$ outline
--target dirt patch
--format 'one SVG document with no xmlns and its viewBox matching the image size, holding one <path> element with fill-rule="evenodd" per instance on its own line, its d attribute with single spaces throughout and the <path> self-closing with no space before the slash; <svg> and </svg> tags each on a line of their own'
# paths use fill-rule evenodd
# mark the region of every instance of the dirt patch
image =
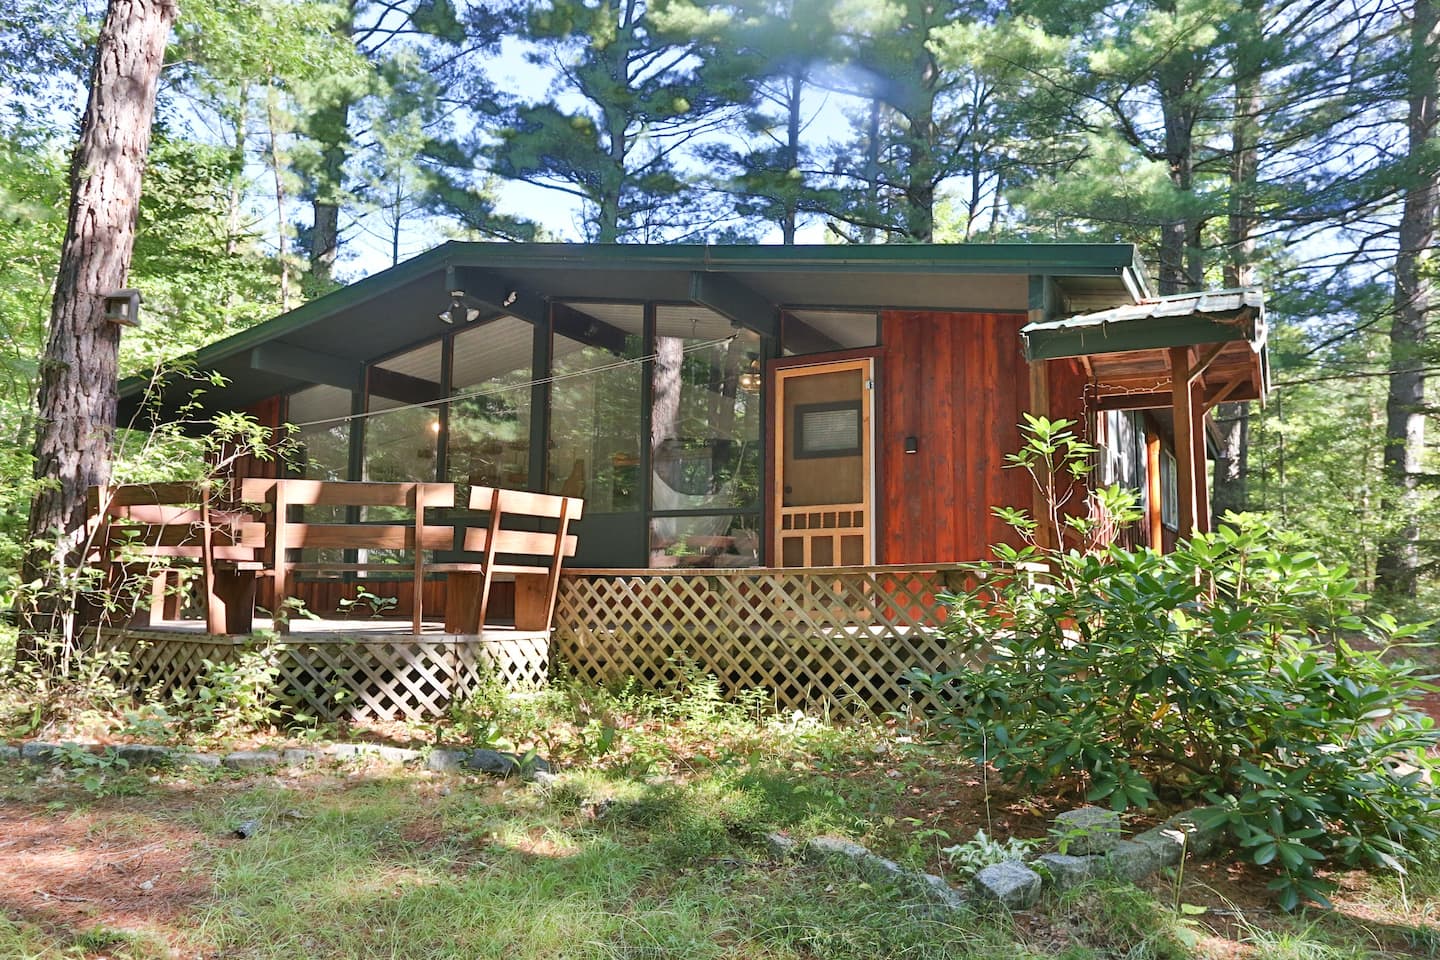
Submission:
<svg viewBox="0 0 1440 960">
<path fill-rule="evenodd" d="M 18 804 L 0 803 L 0 902 L 10 916 L 66 934 L 98 927 L 154 934 L 177 948 L 195 945 L 177 941 L 177 931 L 184 928 L 183 915 L 211 892 L 209 878 L 199 866 L 199 852 L 211 839 L 173 820 L 157 819 L 152 805 L 116 801 L 79 812 L 44 814 Z"/>
</svg>

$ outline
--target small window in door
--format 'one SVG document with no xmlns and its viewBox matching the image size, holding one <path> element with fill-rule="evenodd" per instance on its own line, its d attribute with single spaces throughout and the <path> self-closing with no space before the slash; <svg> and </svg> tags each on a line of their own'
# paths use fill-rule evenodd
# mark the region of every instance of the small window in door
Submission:
<svg viewBox="0 0 1440 960">
<path fill-rule="evenodd" d="M 795 440 L 794 455 L 796 459 L 812 459 L 832 457 L 851 457 L 861 454 L 861 400 L 797 405 L 794 409 L 794 432 Z"/>
</svg>

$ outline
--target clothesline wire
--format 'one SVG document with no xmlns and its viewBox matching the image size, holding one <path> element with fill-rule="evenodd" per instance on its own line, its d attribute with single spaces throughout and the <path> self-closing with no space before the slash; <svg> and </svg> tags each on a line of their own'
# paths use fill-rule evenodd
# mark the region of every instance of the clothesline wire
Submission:
<svg viewBox="0 0 1440 960">
<path fill-rule="evenodd" d="M 640 357 L 623 359 L 591 368 L 533 379 L 520 383 L 463 391 L 446 398 L 400 405 L 383 409 L 292 423 L 297 428 L 329 426 L 417 409 L 431 409 L 441 404 L 500 395 L 585 376 L 591 376 L 657 360 L 658 354 L 652 353 Z M 681 351 L 686 354 L 729 343 L 736 337 L 732 336 L 688 344 Z"/>
</svg>

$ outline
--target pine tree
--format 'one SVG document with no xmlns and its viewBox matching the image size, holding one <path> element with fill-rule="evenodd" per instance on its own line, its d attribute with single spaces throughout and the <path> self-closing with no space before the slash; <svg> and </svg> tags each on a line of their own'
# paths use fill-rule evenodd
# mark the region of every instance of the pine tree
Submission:
<svg viewBox="0 0 1440 960">
<path fill-rule="evenodd" d="M 165 48 L 177 10 L 171 0 L 111 0 L 97 43 L 88 101 L 71 167 L 71 200 L 40 377 L 33 473 L 42 484 L 32 503 L 22 581 L 46 583 L 72 562 L 85 526 L 87 493 L 91 486 L 109 482 L 117 401 L 119 327 L 105 319 L 106 295 L 125 287 L 133 249 L 141 185 Z M 18 654 L 26 658 L 39 657 L 41 637 L 53 634 L 70 611 L 55 590 L 33 596 L 22 611 L 26 635 Z M 73 640 L 73 629 L 60 629 L 65 642 Z"/>
<path fill-rule="evenodd" d="M 1386 409 L 1385 477 L 1389 482 L 1388 510 L 1400 515 L 1402 526 L 1383 546 L 1377 566 L 1379 588 L 1392 593 L 1412 597 L 1416 594 L 1419 563 L 1417 510 L 1424 452 L 1425 420 L 1425 357 L 1430 313 L 1435 305 L 1434 254 L 1437 212 L 1440 208 L 1440 86 L 1440 5 L 1433 0 L 1415 0 L 1411 3 L 1406 79 L 1408 146 L 1403 210 L 1398 230 L 1393 315 L 1390 331 L 1389 387 Z"/>
</svg>

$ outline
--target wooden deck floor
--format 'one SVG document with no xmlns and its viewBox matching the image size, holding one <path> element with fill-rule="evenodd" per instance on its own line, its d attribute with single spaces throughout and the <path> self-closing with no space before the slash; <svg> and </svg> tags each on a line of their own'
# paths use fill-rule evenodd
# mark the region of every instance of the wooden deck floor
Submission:
<svg viewBox="0 0 1440 960">
<path fill-rule="evenodd" d="M 318 641 L 352 640 L 359 641 L 388 640 L 413 637 L 409 620 L 386 618 L 377 619 L 301 618 L 290 622 L 290 638 Z M 481 640 L 488 641 L 549 638 L 549 631 L 524 631 L 505 625 L 488 625 L 480 635 L 446 633 L 443 620 L 423 621 L 421 635 L 428 639 L 457 642 Z M 179 634 L 209 637 L 203 620 L 169 620 L 149 625 L 104 628 L 106 633 L 124 633 L 138 637 L 160 636 L 166 638 Z M 258 634 L 267 634 L 274 630 L 273 620 L 256 616 L 253 630 Z"/>
</svg>

